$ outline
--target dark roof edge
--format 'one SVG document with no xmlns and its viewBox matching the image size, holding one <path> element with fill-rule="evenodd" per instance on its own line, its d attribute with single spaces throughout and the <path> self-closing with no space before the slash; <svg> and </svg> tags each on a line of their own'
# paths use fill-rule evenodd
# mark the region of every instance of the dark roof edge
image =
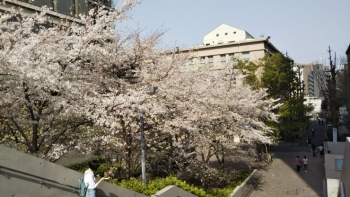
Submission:
<svg viewBox="0 0 350 197">
<path fill-rule="evenodd" d="M 345 54 L 350 55 L 350 43 L 349 45 L 345 53 Z"/>
</svg>

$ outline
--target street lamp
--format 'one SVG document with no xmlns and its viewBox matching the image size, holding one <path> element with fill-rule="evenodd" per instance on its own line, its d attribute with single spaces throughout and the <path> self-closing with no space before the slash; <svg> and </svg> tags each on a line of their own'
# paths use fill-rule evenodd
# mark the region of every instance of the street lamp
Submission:
<svg viewBox="0 0 350 197">
<path fill-rule="evenodd" d="M 145 142 L 144 125 L 144 119 L 143 112 L 144 111 L 140 110 L 140 120 L 141 138 L 141 159 L 142 177 L 142 184 L 145 185 L 146 185 L 146 173 L 145 156 Z M 150 94 L 155 94 L 158 88 L 156 87 L 151 87 L 145 91 L 147 92 L 145 93 Z"/>
<path fill-rule="evenodd" d="M 146 175 L 145 158 L 145 143 L 144 126 L 144 121 L 143 112 L 141 109 L 140 114 L 140 121 L 141 137 L 141 160 L 142 176 L 142 184 L 145 185 L 146 185 Z"/>
</svg>

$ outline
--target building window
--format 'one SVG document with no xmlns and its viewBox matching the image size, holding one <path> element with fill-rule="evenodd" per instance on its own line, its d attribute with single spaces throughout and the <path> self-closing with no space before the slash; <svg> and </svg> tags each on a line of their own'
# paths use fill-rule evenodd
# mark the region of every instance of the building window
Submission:
<svg viewBox="0 0 350 197">
<path fill-rule="evenodd" d="M 57 1 L 57 12 L 63 14 L 71 16 L 74 16 L 76 12 L 75 7 L 75 0 L 67 0 L 65 1 Z"/>
<path fill-rule="evenodd" d="M 216 34 L 216 37 L 219 37 L 219 34 Z"/>
<path fill-rule="evenodd" d="M 223 55 L 220 55 L 221 66 L 224 67 L 226 66 L 226 54 L 221 54 Z"/>
<path fill-rule="evenodd" d="M 42 7 L 40 6 L 46 6 L 50 8 L 54 8 L 54 0 L 30 0 L 29 3 L 33 4 L 34 5 Z M 24 2 L 28 2 L 28 1 L 28 0 L 25 1 L 21 0 Z"/>
<path fill-rule="evenodd" d="M 234 53 L 229 53 L 231 54 L 228 54 L 229 58 L 229 61 L 233 61 L 234 55 Z"/>
<path fill-rule="evenodd" d="M 227 31 L 225 34 L 226 35 L 228 35 Z"/>
<path fill-rule="evenodd" d="M 213 56 L 208 56 L 209 69 L 210 67 L 211 69 L 214 65 L 214 61 Z"/>
<path fill-rule="evenodd" d="M 343 162 L 343 158 L 335 158 L 335 170 L 342 170 Z"/>
<path fill-rule="evenodd" d="M 200 57 L 200 67 L 204 67 L 205 65 L 205 57 Z"/>
<path fill-rule="evenodd" d="M 233 34 L 236 34 L 236 31 L 234 31 Z"/>
<path fill-rule="evenodd" d="M 242 57 L 241 55 L 242 60 L 249 61 L 250 59 L 250 52 L 242 52 Z"/>
<path fill-rule="evenodd" d="M 189 65 L 189 69 L 192 70 L 194 65 L 194 63 L 193 59 L 190 59 Z"/>
<path fill-rule="evenodd" d="M 226 54 L 222 54 L 221 56 L 220 54 L 221 63 L 226 63 Z"/>
</svg>

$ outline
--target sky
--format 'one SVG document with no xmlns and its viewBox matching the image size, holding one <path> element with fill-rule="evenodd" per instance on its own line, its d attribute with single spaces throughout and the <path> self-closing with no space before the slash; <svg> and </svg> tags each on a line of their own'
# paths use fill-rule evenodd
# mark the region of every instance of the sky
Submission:
<svg viewBox="0 0 350 197">
<path fill-rule="evenodd" d="M 200 45 L 204 36 L 223 23 L 246 31 L 256 38 L 258 38 L 263 34 L 265 37 L 270 36 L 270 42 L 282 52 L 287 53 L 297 63 L 303 63 L 307 64 L 322 58 L 325 65 L 329 65 L 328 60 L 328 46 L 330 46 L 332 51 L 332 57 L 336 51 L 338 59 L 343 56 L 350 43 L 350 0 L 143 0 L 141 4 L 137 6 L 131 11 L 132 19 L 122 23 L 120 27 L 134 29 L 139 28 L 143 30 L 143 34 L 149 34 L 158 30 L 166 30 L 165 34 L 161 39 L 162 45 L 175 48 L 177 46 L 183 49 Z"/>
</svg>

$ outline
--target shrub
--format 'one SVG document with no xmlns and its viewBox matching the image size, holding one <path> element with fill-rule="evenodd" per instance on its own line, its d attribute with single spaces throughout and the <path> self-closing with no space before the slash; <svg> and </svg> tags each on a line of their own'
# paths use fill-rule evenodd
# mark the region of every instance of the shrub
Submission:
<svg viewBox="0 0 350 197">
<path fill-rule="evenodd" d="M 187 183 L 186 181 L 182 181 L 173 176 L 169 176 L 165 178 L 157 178 L 148 182 L 147 185 L 143 185 L 141 179 L 131 178 L 130 180 L 126 180 L 118 181 L 118 179 L 114 179 L 107 181 L 120 186 L 148 196 L 153 195 L 162 189 L 170 185 L 174 185 L 178 187 L 199 197 L 227 197 L 231 194 L 235 187 L 239 185 L 250 175 L 250 171 L 244 171 L 236 175 L 236 176 L 230 183 L 227 187 L 223 188 L 213 188 L 203 189 Z M 67 167 L 80 172 L 84 172 L 88 167 L 88 163 L 91 160 L 67 166 Z M 109 169 L 109 165 L 106 160 L 99 158 L 101 159 L 96 159 L 100 162 L 100 166 L 96 173 L 103 177 L 103 172 L 110 170 Z"/>
<path fill-rule="evenodd" d="M 231 194 L 235 187 L 239 186 L 250 174 L 247 170 L 238 174 L 234 182 L 230 185 L 224 188 L 212 188 L 205 190 L 201 188 L 189 184 L 184 181 L 179 180 L 173 176 L 169 176 L 165 178 L 157 178 L 148 182 L 146 186 L 142 185 L 142 180 L 133 178 L 129 180 L 123 180 L 119 182 L 115 180 L 111 181 L 113 183 L 126 188 L 143 194 L 148 196 L 153 195 L 160 190 L 170 185 L 174 185 L 184 190 L 200 197 L 227 197 Z"/>
<path fill-rule="evenodd" d="M 78 163 L 67 166 L 67 168 L 83 173 L 89 168 L 88 163 L 93 160 L 97 160 L 100 164 L 100 166 L 96 172 L 95 173 L 96 175 L 100 175 L 102 177 L 104 176 L 104 172 L 109 170 L 109 166 L 105 159 L 100 158 L 96 158 L 94 159 L 93 159 Z"/>
<path fill-rule="evenodd" d="M 112 180 L 113 183 L 121 186 L 126 188 L 149 196 L 155 194 L 155 193 L 169 185 L 174 185 L 182 189 L 200 197 L 213 197 L 205 192 L 202 188 L 198 188 L 192 185 L 190 185 L 183 181 L 179 180 L 175 177 L 171 176 L 169 176 L 165 178 L 157 178 L 153 180 L 149 181 L 147 185 L 142 185 L 142 181 L 139 179 L 122 180 L 121 182 L 113 181 Z"/>
</svg>

